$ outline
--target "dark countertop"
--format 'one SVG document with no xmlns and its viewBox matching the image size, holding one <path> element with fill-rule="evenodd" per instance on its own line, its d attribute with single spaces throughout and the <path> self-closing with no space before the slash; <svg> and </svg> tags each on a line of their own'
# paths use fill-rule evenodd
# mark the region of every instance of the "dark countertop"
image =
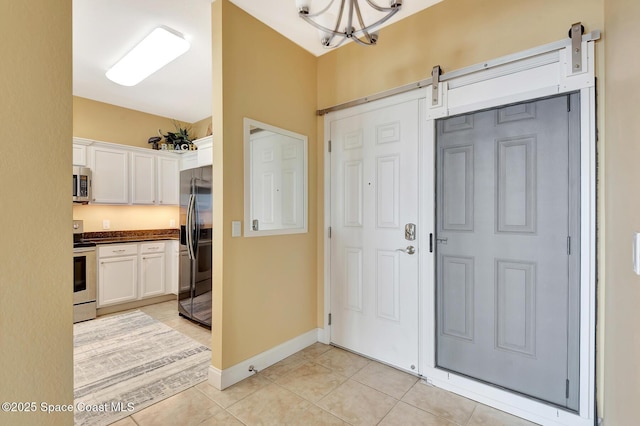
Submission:
<svg viewBox="0 0 640 426">
<path fill-rule="evenodd" d="M 179 229 L 160 229 L 158 230 L 142 230 L 120 231 L 112 231 L 84 232 L 82 240 L 86 242 L 92 242 L 98 244 L 107 244 L 120 243 L 139 242 L 165 240 L 179 240 Z"/>
</svg>

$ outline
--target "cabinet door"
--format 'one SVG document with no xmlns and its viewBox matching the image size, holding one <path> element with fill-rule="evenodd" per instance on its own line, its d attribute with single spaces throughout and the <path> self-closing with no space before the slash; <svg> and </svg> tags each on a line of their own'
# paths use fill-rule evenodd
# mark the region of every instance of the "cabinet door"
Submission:
<svg viewBox="0 0 640 426">
<path fill-rule="evenodd" d="M 172 158 L 158 157 L 158 204 L 165 205 L 179 205 L 179 191 L 180 167 L 178 158 Z"/>
<path fill-rule="evenodd" d="M 139 153 L 132 153 L 131 162 L 131 174 L 132 178 L 131 185 L 132 192 L 131 197 L 132 204 L 154 204 L 156 201 L 156 180 L 155 159 L 154 155 Z"/>
<path fill-rule="evenodd" d="M 165 294 L 165 253 L 148 253 L 146 254 L 141 254 L 140 261 L 140 298 L 162 295 Z"/>
<path fill-rule="evenodd" d="M 176 295 L 178 294 L 178 273 L 179 265 L 178 267 L 179 257 L 179 243 L 176 239 L 175 241 L 167 241 L 165 254 L 166 258 L 166 293 L 172 293 Z"/>
<path fill-rule="evenodd" d="M 92 147 L 92 198 L 92 203 L 117 204 L 127 204 L 129 201 L 129 175 L 128 164 L 129 152 L 101 147 Z"/>
<path fill-rule="evenodd" d="M 138 256 L 122 256 L 103 259 L 99 260 L 98 285 L 98 298 L 97 303 L 98 307 L 135 300 L 138 298 L 137 293 L 137 272 Z"/>
<path fill-rule="evenodd" d="M 74 166 L 87 166 L 87 148 L 85 145 L 73 144 L 73 152 L 72 157 Z"/>
</svg>

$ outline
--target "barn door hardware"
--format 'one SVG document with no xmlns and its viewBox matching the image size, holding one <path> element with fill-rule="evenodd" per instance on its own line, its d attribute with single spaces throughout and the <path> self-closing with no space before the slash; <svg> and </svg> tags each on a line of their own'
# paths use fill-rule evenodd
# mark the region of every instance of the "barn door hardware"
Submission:
<svg viewBox="0 0 640 426">
<path fill-rule="evenodd" d="M 569 38 L 571 38 L 572 60 L 572 73 L 574 74 L 582 72 L 582 36 L 584 33 L 584 26 L 579 22 L 574 24 L 569 31 Z"/>
</svg>

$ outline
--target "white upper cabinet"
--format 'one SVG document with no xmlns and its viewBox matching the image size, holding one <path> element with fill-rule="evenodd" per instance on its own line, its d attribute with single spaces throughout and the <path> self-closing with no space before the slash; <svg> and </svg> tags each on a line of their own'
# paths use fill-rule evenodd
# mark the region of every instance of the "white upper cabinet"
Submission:
<svg viewBox="0 0 640 426">
<path fill-rule="evenodd" d="M 180 171 L 179 158 L 171 157 L 158 156 L 157 161 L 157 204 L 162 205 L 179 205 L 179 187 Z"/>
<path fill-rule="evenodd" d="M 156 203 L 156 160 L 155 155 L 135 152 L 131 154 L 131 200 L 132 204 L 149 204 L 151 205 Z"/>
<path fill-rule="evenodd" d="M 92 177 L 92 203 L 115 204 L 129 204 L 129 152 L 124 150 L 114 149 L 96 145 L 91 145 L 90 150 Z"/>
<path fill-rule="evenodd" d="M 89 164 L 88 160 L 87 149 L 92 142 L 93 141 L 85 139 L 79 138 L 73 138 L 73 165 L 85 167 Z"/>
<path fill-rule="evenodd" d="M 179 189 L 180 155 L 170 152 L 152 150 L 103 142 L 84 140 L 74 137 L 74 165 L 88 165 L 92 170 L 92 194 L 91 203 L 100 204 L 166 205 L 179 205 Z M 83 157 L 83 147 L 86 152 Z"/>
</svg>

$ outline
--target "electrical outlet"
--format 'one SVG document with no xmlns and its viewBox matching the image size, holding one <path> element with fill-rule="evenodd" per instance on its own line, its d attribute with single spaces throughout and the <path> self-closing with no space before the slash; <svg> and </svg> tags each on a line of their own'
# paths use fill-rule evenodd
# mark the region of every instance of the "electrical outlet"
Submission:
<svg viewBox="0 0 640 426">
<path fill-rule="evenodd" d="M 173 228 L 174 226 L 175 228 L 175 223 L 176 225 L 175 219 L 170 219 L 169 224 L 169 226 Z"/>
<path fill-rule="evenodd" d="M 110 229 L 110 220 L 106 219 L 104 219 L 103 222 L 103 229 L 106 230 Z"/>
</svg>

